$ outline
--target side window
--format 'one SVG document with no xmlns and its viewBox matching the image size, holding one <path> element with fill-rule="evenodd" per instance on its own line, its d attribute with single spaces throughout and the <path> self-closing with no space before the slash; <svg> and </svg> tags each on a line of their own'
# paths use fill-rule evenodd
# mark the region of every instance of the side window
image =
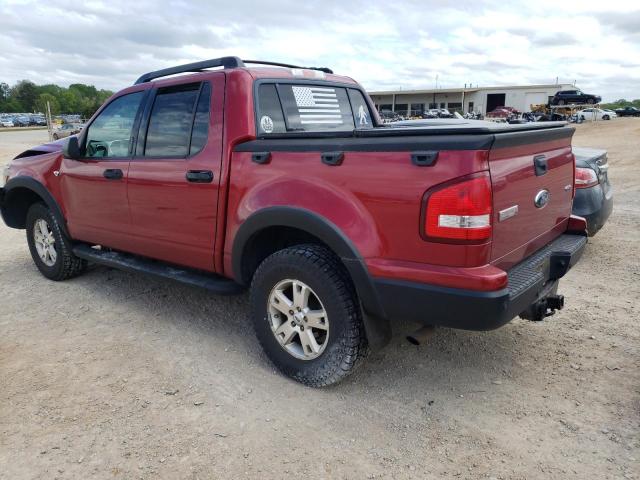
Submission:
<svg viewBox="0 0 640 480">
<path fill-rule="evenodd" d="M 201 151 L 207 143 L 208 135 L 210 103 L 211 95 L 211 89 L 210 84 L 207 82 L 203 84 L 197 104 L 192 133 L 189 154 L 193 155 Z"/>
<path fill-rule="evenodd" d="M 258 111 L 259 113 L 257 126 L 259 134 L 282 133 L 286 132 L 284 117 L 276 89 L 275 84 L 260 84 L 258 91 Z"/>
<path fill-rule="evenodd" d="M 365 128 L 373 128 L 373 123 L 368 105 L 364 97 L 360 91 L 353 89 L 349 89 L 348 92 L 354 117 L 355 127 L 360 129 Z"/>
<path fill-rule="evenodd" d="M 302 132 L 350 131 L 354 129 L 354 119 L 345 88 L 327 87 L 328 86 L 278 84 L 278 92 L 286 119 L 287 132 Z"/>
<path fill-rule="evenodd" d="M 145 93 L 141 91 L 121 96 L 110 103 L 89 126 L 86 139 L 86 157 L 94 158 L 125 157 L 129 155 L 132 130 L 141 101 Z"/>
<path fill-rule="evenodd" d="M 147 132 L 144 155 L 158 157 L 186 157 L 189 151 L 190 137 L 195 105 L 197 100 L 200 84 L 190 84 L 159 89 L 157 93 L 149 119 L 149 124 Z"/>
</svg>

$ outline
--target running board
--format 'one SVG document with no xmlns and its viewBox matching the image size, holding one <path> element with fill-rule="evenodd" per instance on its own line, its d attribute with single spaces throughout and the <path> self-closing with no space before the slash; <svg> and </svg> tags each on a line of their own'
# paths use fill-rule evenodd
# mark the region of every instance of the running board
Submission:
<svg viewBox="0 0 640 480">
<path fill-rule="evenodd" d="M 172 280 L 185 284 L 200 287 L 221 295 L 231 295 L 241 293 L 245 287 L 231 280 L 215 274 L 211 274 L 187 268 L 174 266 L 160 262 L 124 253 L 100 250 L 85 244 L 78 244 L 73 247 L 73 253 L 78 257 L 91 262 L 126 271 L 140 273 Z"/>
</svg>

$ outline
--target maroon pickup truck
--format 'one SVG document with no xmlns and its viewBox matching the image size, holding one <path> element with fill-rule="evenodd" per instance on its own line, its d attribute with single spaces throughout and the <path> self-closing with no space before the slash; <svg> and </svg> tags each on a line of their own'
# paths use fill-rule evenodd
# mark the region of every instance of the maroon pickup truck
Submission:
<svg viewBox="0 0 640 480">
<path fill-rule="evenodd" d="M 25 151 L 12 160 L 1 180 L 0 205 L 5 224 L 26 230 L 29 249 L 39 271 L 54 281 L 78 276 L 89 262 L 160 276 L 225 294 L 239 293 L 249 286 L 253 328 L 267 355 L 283 373 L 310 386 L 325 386 L 346 377 L 371 348 L 380 348 L 390 339 L 394 320 L 404 318 L 424 324 L 475 330 L 495 329 L 517 316 L 537 321 L 563 307 L 563 297 L 557 294 L 558 281 L 579 258 L 586 244 L 585 219 L 571 216 L 574 179 L 573 130 L 562 123 L 499 125 L 468 121 L 413 127 L 384 127 L 365 91 L 350 78 L 334 75 L 329 69 L 299 67 L 227 57 L 148 73 L 106 102 L 78 136 Z"/>
</svg>

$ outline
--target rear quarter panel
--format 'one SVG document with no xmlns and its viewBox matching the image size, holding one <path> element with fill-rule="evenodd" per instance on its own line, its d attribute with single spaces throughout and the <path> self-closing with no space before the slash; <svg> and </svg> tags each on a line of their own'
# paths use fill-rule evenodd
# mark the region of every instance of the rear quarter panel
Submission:
<svg viewBox="0 0 640 480">
<path fill-rule="evenodd" d="M 425 241 L 420 234 L 420 219 L 422 203 L 425 192 L 434 185 L 462 176 L 487 169 L 487 151 L 468 150 L 464 151 L 441 151 L 435 166 L 419 167 L 412 164 L 410 152 L 345 152 L 342 165 L 330 166 L 321 163 L 321 152 L 295 152 L 273 151 L 270 163 L 261 165 L 251 161 L 251 152 L 234 152 L 232 156 L 228 203 L 227 236 L 225 243 L 225 272 L 230 272 L 231 246 L 240 225 L 251 215 L 266 207 L 290 205 L 315 212 L 330 221 L 349 237 L 368 264 L 380 259 L 465 267 L 481 265 L 488 262 L 490 243 L 478 245 L 455 245 Z"/>
</svg>

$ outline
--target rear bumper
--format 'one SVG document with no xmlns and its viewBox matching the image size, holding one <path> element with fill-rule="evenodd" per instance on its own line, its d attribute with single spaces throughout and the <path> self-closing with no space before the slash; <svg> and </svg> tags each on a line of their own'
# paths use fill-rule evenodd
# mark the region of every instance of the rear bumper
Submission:
<svg viewBox="0 0 640 480">
<path fill-rule="evenodd" d="M 573 208 L 572 213 L 586 219 L 587 223 L 587 229 L 589 236 L 593 236 L 605 224 L 613 209 L 613 195 L 612 188 L 609 187 L 606 191 L 601 184 L 592 187 L 577 189 L 573 203 Z"/>
<path fill-rule="evenodd" d="M 508 286 L 502 290 L 486 292 L 435 286 L 420 283 L 379 278 L 374 278 L 374 285 L 382 306 L 388 318 L 393 319 L 401 318 L 426 324 L 471 330 L 490 330 L 500 327 L 527 309 L 531 304 L 555 291 L 559 279 L 580 259 L 587 241 L 586 236 L 565 233 L 508 271 Z"/>
</svg>

